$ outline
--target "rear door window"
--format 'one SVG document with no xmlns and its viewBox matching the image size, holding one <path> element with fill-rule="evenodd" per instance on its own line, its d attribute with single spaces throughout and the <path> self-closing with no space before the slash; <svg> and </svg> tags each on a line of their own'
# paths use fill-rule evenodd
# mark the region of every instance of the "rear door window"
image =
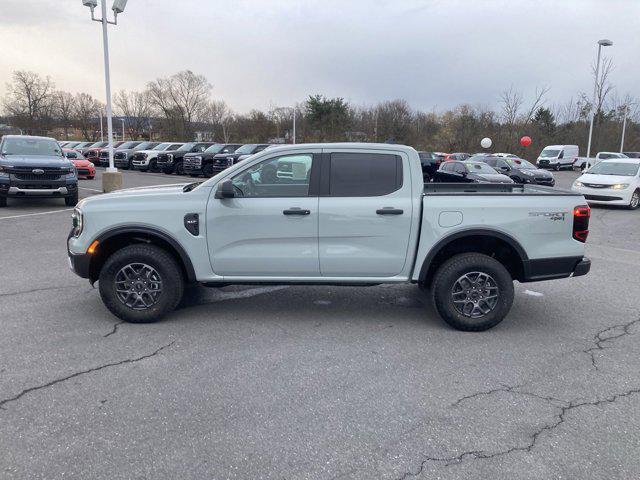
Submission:
<svg viewBox="0 0 640 480">
<path fill-rule="evenodd" d="M 389 194 L 401 188 L 403 173 L 401 156 L 390 154 L 351 153 L 332 153 L 329 162 L 330 169 L 329 176 L 330 180 L 329 189 L 330 196 L 341 197 L 380 196 Z"/>
</svg>

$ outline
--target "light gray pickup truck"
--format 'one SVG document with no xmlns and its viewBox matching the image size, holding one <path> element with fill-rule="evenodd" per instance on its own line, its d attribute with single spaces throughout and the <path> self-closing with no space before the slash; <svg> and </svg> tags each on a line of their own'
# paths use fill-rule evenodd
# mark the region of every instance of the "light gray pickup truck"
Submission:
<svg viewBox="0 0 640 480">
<path fill-rule="evenodd" d="M 424 184 L 418 152 L 404 145 L 350 144 L 308 144 L 278 147 L 256 154 L 204 182 L 123 190 L 82 200 L 73 213 L 73 227 L 67 242 L 70 268 L 92 283 L 98 280 L 101 297 L 110 312 L 129 322 L 154 322 L 175 308 L 181 299 L 185 283 L 198 283 L 211 287 L 233 284 L 302 284 L 367 285 L 387 283 L 414 283 L 431 292 L 438 312 L 447 323 L 460 330 L 481 331 L 496 325 L 509 313 L 514 295 L 513 281 L 528 282 L 586 275 L 591 262 L 583 256 L 590 211 L 582 195 L 541 186 L 509 184 Z"/>
</svg>

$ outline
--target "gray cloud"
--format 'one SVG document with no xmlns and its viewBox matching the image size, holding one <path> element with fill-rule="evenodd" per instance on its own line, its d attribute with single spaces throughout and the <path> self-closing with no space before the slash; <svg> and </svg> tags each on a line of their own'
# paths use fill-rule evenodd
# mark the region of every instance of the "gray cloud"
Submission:
<svg viewBox="0 0 640 480">
<path fill-rule="evenodd" d="M 640 2 L 633 0 L 491 0 L 451 0 L 447 1 L 387 0 L 215 0 L 131 0 L 117 28 L 110 28 L 113 88 L 142 89 L 148 80 L 187 68 L 207 76 L 214 86 L 214 96 L 225 99 L 233 108 L 241 111 L 302 101 L 311 92 L 345 97 L 357 104 L 402 97 L 418 109 L 442 109 L 462 103 L 496 105 L 500 91 L 511 86 L 531 96 L 537 86 L 550 85 L 550 101 L 562 101 L 579 91 L 591 91 L 590 64 L 595 56 L 595 42 L 604 36 L 613 39 L 616 45 L 606 50 L 617 66 L 611 77 L 620 94 L 638 93 L 638 53 L 640 49 Z M 102 54 L 99 24 L 90 22 L 80 0 L 2 0 L 0 39 L 4 51 L 0 59 L 0 83 L 7 80 L 12 69 L 29 69 L 53 76 L 61 90 L 86 91 L 103 98 Z"/>
</svg>

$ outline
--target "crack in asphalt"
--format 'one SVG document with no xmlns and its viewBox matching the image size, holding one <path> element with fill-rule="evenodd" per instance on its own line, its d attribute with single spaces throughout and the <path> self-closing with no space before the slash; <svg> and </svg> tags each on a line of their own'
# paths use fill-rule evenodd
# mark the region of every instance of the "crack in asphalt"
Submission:
<svg viewBox="0 0 640 480">
<path fill-rule="evenodd" d="M 554 417 L 554 421 L 541 427 L 530 436 L 527 444 L 513 446 L 507 449 L 490 453 L 480 450 L 465 451 L 458 455 L 449 457 L 434 457 L 428 456 L 424 457 L 416 471 L 408 471 L 396 480 L 405 480 L 410 477 L 415 477 L 420 476 L 428 462 L 435 462 L 444 463 L 445 466 L 461 463 L 467 458 L 476 459 L 489 459 L 510 454 L 518 451 L 531 452 L 537 444 L 538 440 L 543 433 L 553 430 L 565 422 L 565 415 L 572 410 L 578 408 L 588 406 L 600 406 L 607 404 L 615 403 L 618 399 L 628 397 L 640 393 L 640 388 L 631 389 L 614 395 L 593 401 L 585 402 L 567 402 L 551 397 L 545 397 L 536 395 L 529 392 L 520 392 L 515 390 L 516 386 L 493 389 L 492 391 L 481 392 L 466 396 L 453 404 L 458 404 L 462 401 L 484 395 L 489 395 L 493 393 L 506 391 L 520 395 L 529 395 L 545 400 L 563 402 L 562 406 L 554 405 L 559 411 Z"/>
<path fill-rule="evenodd" d="M 501 392 L 512 393 L 539 399 L 551 402 L 557 402 L 563 404 L 568 404 L 569 402 L 555 397 L 539 395 L 528 391 L 520 391 L 515 389 L 522 388 L 524 384 L 510 386 L 503 384 L 501 387 L 496 388 L 485 391 L 477 392 L 462 397 L 455 402 L 451 404 L 452 407 L 456 407 L 465 401 L 482 396 L 490 395 Z"/>
<path fill-rule="evenodd" d="M 34 392 L 80 376 L 86 374 L 98 371 L 111 367 L 138 362 L 157 355 L 163 350 L 172 346 L 176 342 L 174 341 L 166 345 L 160 347 L 153 352 L 139 357 L 126 359 L 116 362 L 109 363 L 88 369 L 73 373 L 69 375 L 56 379 L 44 384 L 28 388 L 23 390 L 15 396 L 0 400 L 0 409 L 5 410 L 4 406 L 7 404 L 18 400 L 28 393 Z"/>
<path fill-rule="evenodd" d="M 0 297 L 6 297 L 10 296 L 26 294 L 47 291 L 58 290 L 74 288 L 78 287 L 74 285 L 75 286 L 66 286 L 46 287 L 27 290 L 11 292 L 4 293 L 0 293 Z"/>
<path fill-rule="evenodd" d="M 595 370 L 599 370 L 599 369 L 596 359 L 596 353 L 599 351 L 605 350 L 605 345 L 609 342 L 613 341 L 627 335 L 632 334 L 631 329 L 634 325 L 640 323 L 640 318 L 629 322 L 628 323 L 616 325 L 605 328 L 597 332 L 593 337 L 592 341 L 595 345 L 583 351 L 583 352 L 590 356 L 591 363 Z M 608 333 L 612 333 L 617 330 L 619 330 L 611 335 L 607 335 Z"/>
<path fill-rule="evenodd" d="M 121 321 L 114 324 L 112 330 L 103 336 L 103 338 L 106 338 L 116 333 L 120 325 L 121 325 L 126 322 L 122 321 Z"/>
</svg>

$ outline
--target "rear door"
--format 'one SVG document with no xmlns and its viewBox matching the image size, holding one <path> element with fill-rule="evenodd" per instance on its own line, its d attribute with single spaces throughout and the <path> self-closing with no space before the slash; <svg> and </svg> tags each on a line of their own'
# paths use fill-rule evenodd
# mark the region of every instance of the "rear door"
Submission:
<svg viewBox="0 0 640 480">
<path fill-rule="evenodd" d="M 405 154 L 373 149 L 371 151 L 323 150 L 321 169 L 319 209 L 319 250 L 321 275 L 325 277 L 390 277 L 400 274 L 405 264 L 410 233 L 413 206 L 408 158 Z"/>
<path fill-rule="evenodd" d="M 207 209 L 207 239 L 212 268 L 216 275 L 244 277 L 319 277 L 318 246 L 318 177 L 316 173 L 320 150 L 310 150 L 299 153 L 276 154 L 250 166 L 231 177 L 237 195 L 233 198 L 216 199 L 213 191 L 210 196 Z"/>
</svg>

